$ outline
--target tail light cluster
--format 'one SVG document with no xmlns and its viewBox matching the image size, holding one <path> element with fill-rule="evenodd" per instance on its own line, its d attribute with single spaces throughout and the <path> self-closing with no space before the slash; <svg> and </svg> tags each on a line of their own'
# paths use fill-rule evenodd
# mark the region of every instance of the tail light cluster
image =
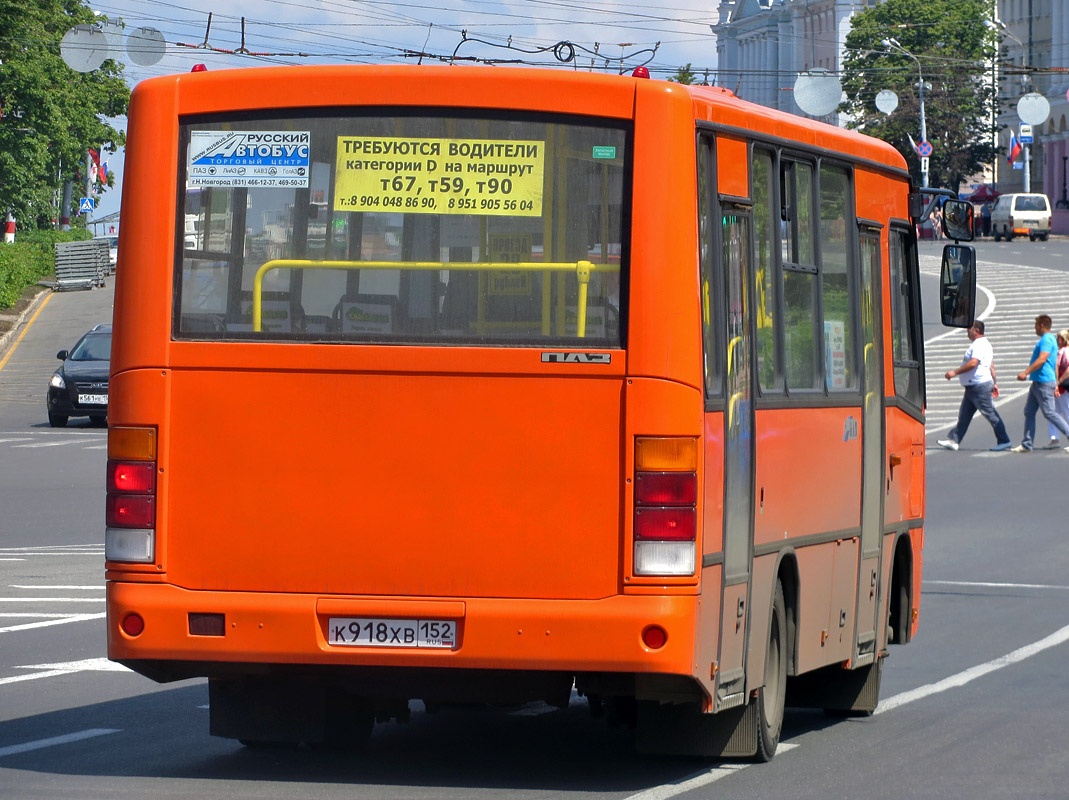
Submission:
<svg viewBox="0 0 1069 800">
<path fill-rule="evenodd" d="M 105 556 L 108 561 L 151 563 L 155 556 L 157 447 L 156 429 L 144 427 L 112 427 L 108 432 Z"/>
<path fill-rule="evenodd" d="M 692 438 L 669 438 L 637 437 L 635 446 L 634 535 L 634 575 L 659 576 L 692 575 L 696 570 L 697 496 L 697 441 Z"/>
</svg>

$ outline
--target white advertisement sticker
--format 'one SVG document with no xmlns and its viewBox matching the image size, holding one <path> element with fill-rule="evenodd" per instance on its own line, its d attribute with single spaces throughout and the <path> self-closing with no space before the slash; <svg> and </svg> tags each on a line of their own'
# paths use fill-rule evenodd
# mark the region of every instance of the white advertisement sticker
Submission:
<svg viewBox="0 0 1069 800">
<path fill-rule="evenodd" d="M 310 175 L 310 131 L 191 131 L 187 171 L 189 186 L 215 187 L 287 187 L 308 188 Z"/>
</svg>

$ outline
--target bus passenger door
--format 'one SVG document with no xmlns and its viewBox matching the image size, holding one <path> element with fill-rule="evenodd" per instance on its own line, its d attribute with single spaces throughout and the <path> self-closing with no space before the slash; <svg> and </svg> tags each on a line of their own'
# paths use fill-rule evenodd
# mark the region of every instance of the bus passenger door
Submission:
<svg viewBox="0 0 1069 800">
<path fill-rule="evenodd" d="M 717 709 L 740 705 L 745 702 L 745 659 L 749 614 L 748 593 L 751 561 L 754 499 L 754 426 L 750 276 L 750 216 L 738 209 L 725 209 L 722 220 L 722 260 L 726 325 L 724 434 L 724 500 L 723 533 L 724 570 Z"/>
<path fill-rule="evenodd" d="M 860 237 L 861 341 L 863 349 L 862 492 L 861 515 L 861 562 L 858 582 L 857 624 L 853 661 L 855 667 L 870 663 L 878 656 L 882 638 L 878 633 L 878 622 L 881 537 L 883 514 L 883 467 L 884 440 L 883 387 L 880 309 L 880 239 L 878 230 L 863 228 Z"/>
</svg>

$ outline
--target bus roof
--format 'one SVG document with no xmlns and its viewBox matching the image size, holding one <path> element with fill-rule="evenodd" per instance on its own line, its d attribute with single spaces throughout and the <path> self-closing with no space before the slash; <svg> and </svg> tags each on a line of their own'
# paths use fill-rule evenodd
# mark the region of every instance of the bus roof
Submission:
<svg viewBox="0 0 1069 800">
<path fill-rule="evenodd" d="M 540 68 L 425 65 L 320 65 L 236 69 L 177 74 L 144 80 L 135 88 L 133 102 L 174 94 L 179 115 L 274 109 L 363 105 L 414 105 L 463 108 L 503 107 L 523 110 L 605 116 L 627 119 L 634 116 L 636 94 L 646 86 L 667 85 L 690 94 L 697 119 L 764 137 L 816 147 L 901 170 L 908 168 L 902 154 L 883 141 L 812 119 L 748 102 L 722 87 L 686 85 L 630 76 Z M 754 115 L 766 121 L 764 126 L 754 126 Z"/>
</svg>

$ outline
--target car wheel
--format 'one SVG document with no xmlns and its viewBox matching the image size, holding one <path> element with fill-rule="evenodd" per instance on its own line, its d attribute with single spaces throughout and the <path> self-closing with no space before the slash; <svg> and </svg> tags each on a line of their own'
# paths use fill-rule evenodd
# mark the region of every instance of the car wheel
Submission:
<svg viewBox="0 0 1069 800">
<path fill-rule="evenodd" d="M 68 420 L 68 416 L 57 414 L 50 411 L 48 414 L 48 418 L 49 422 L 52 427 L 66 427 Z"/>
<path fill-rule="evenodd" d="M 1007 242 L 1012 242 L 1014 238 L 1013 233 L 1008 229 L 1004 229 L 1004 235 Z"/>
<path fill-rule="evenodd" d="M 1001 239 L 1001 235 L 996 231 L 993 232 L 993 237 L 995 242 L 999 242 Z"/>
<path fill-rule="evenodd" d="M 1044 233 L 1039 236 L 1041 241 L 1046 242 L 1048 239 L 1049 235 L 1048 233 Z"/>
</svg>

